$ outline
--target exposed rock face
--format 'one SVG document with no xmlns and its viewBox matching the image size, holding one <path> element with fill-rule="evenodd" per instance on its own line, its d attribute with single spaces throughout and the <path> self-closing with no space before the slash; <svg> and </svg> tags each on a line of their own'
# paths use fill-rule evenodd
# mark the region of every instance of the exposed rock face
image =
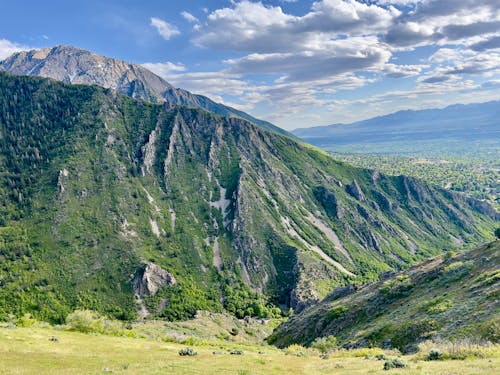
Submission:
<svg viewBox="0 0 500 375">
<path fill-rule="evenodd" d="M 365 196 L 358 183 L 356 180 L 352 180 L 354 181 L 350 184 L 346 186 L 346 192 L 358 200 L 365 200 Z"/>
<path fill-rule="evenodd" d="M 313 193 L 318 202 L 322 205 L 329 216 L 335 219 L 341 219 L 343 215 L 343 210 L 334 194 L 329 190 L 322 186 L 318 186 L 313 189 Z"/>
<path fill-rule="evenodd" d="M 154 263 L 148 263 L 143 270 L 139 271 L 135 277 L 133 283 L 134 292 L 138 295 L 155 295 L 159 288 L 169 285 L 175 285 L 176 283 L 174 276 Z"/>
</svg>

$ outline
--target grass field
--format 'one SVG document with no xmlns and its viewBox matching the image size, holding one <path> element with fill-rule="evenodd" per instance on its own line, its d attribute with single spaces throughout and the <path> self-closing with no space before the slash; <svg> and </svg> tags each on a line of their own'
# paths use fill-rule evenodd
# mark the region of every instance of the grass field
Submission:
<svg viewBox="0 0 500 375">
<path fill-rule="evenodd" d="M 0 328 L 0 374 L 102 374 L 106 373 L 125 374 L 246 374 L 423 374 L 497 374 L 500 368 L 500 351 L 498 347 L 491 350 L 485 358 L 447 361 L 432 361 L 418 360 L 418 356 L 404 356 L 403 360 L 408 363 L 409 367 L 383 371 L 384 361 L 375 359 L 374 355 L 383 351 L 377 349 L 363 349 L 346 352 L 340 351 L 331 354 L 328 359 L 321 359 L 318 354 L 309 353 L 304 356 L 288 355 L 283 351 L 269 346 L 229 344 L 194 347 L 199 355 L 192 357 L 182 357 L 177 353 L 186 345 L 155 341 L 142 338 L 132 338 L 85 334 L 60 330 L 51 327 L 43 328 Z M 237 348 L 244 351 L 243 355 L 230 355 L 229 350 Z M 386 356 L 395 357 L 394 353 L 387 352 Z"/>
</svg>

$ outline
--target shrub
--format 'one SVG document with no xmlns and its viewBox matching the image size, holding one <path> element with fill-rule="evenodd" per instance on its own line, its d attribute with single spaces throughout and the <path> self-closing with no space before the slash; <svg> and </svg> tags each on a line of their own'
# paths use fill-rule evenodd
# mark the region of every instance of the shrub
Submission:
<svg viewBox="0 0 500 375">
<path fill-rule="evenodd" d="M 322 353 L 326 353 L 333 350 L 337 348 L 338 344 L 336 337 L 332 335 L 330 335 L 326 337 L 317 337 L 311 345 L 311 348 L 317 349 L 318 350 Z"/>
<path fill-rule="evenodd" d="M 380 289 L 379 292 L 381 296 L 388 300 L 397 299 L 405 297 L 409 295 L 414 286 L 410 278 L 406 275 L 400 275 L 393 279 L 389 280 L 385 282 Z"/>
<path fill-rule="evenodd" d="M 86 333 L 102 333 L 104 330 L 104 319 L 96 313 L 92 311 L 88 310 L 76 310 L 67 316 L 66 321 L 70 329 L 81 332 Z"/>
<path fill-rule="evenodd" d="M 422 340 L 429 339 L 438 327 L 438 323 L 434 320 L 429 318 L 419 320 L 411 321 L 394 327 L 395 332 L 392 334 L 391 341 L 392 346 L 401 350 L 404 351 L 407 347 L 415 344 Z"/>
<path fill-rule="evenodd" d="M 16 326 L 20 327 L 24 327 L 28 328 L 33 326 L 36 322 L 36 321 L 37 320 L 33 319 L 31 314 L 27 313 L 28 314 L 25 314 L 21 317 L 16 320 Z"/>
<path fill-rule="evenodd" d="M 377 354 L 376 356 L 375 354 L 375 359 L 380 360 L 387 360 L 387 356 L 386 358 L 385 354 Z"/>
<path fill-rule="evenodd" d="M 451 259 L 452 258 L 456 256 L 456 252 L 449 250 L 451 251 L 447 251 L 444 256 L 444 260 L 446 261 Z"/>
<path fill-rule="evenodd" d="M 195 356 L 199 353 L 195 352 L 192 348 L 184 348 L 180 350 L 179 353 L 180 356 Z"/>
<path fill-rule="evenodd" d="M 293 344 L 284 349 L 285 355 L 291 355 L 299 357 L 307 357 L 308 355 L 308 349 L 300 345 L 296 344 Z"/>
<path fill-rule="evenodd" d="M 389 370 L 395 368 L 403 368 L 408 367 L 408 364 L 404 361 L 399 358 L 394 358 L 396 359 L 389 359 L 385 361 L 384 366 L 384 370 Z"/>
<path fill-rule="evenodd" d="M 235 349 L 233 350 L 231 350 L 230 353 L 232 355 L 242 355 L 245 353 L 241 350 Z"/>
<path fill-rule="evenodd" d="M 453 306 L 453 302 L 449 300 L 444 299 L 440 298 L 437 298 L 437 299 L 430 301 L 426 304 L 426 307 L 425 311 L 429 314 L 438 314 L 442 313 L 446 311 L 451 307 Z"/>
<path fill-rule="evenodd" d="M 493 343 L 500 343 L 500 317 L 497 316 L 482 324 L 479 328 L 479 333 L 482 339 L 489 341 Z"/>
<path fill-rule="evenodd" d="M 443 355 L 443 353 L 438 349 L 431 349 L 427 357 L 428 360 L 431 361 L 438 360 L 442 359 Z"/>
<path fill-rule="evenodd" d="M 326 324 L 332 321 L 332 320 L 337 319 L 346 315 L 349 310 L 349 308 L 343 305 L 339 305 L 334 307 L 325 315 L 325 322 Z"/>
<path fill-rule="evenodd" d="M 443 274 L 442 282 L 451 282 L 458 281 L 465 277 L 469 274 L 473 267 L 473 262 L 471 261 L 461 262 L 463 261 L 457 261 L 452 263 L 451 263 L 442 269 L 442 276 Z"/>
</svg>

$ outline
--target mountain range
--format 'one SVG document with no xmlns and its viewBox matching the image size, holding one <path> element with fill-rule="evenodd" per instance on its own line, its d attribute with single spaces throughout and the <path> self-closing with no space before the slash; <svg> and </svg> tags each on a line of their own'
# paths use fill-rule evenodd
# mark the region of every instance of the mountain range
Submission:
<svg viewBox="0 0 500 375">
<path fill-rule="evenodd" d="M 15 74 L 37 76 L 51 78 L 67 83 L 78 84 L 96 85 L 106 88 L 110 88 L 120 93 L 136 99 L 145 100 L 156 103 L 166 102 L 176 105 L 182 105 L 190 107 L 201 108 L 220 115 L 245 119 L 264 129 L 294 137 L 290 133 L 266 121 L 254 118 L 246 113 L 216 102 L 202 95 L 197 95 L 185 90 L 176 88 L 157 75 L 142 66 L 107 57 L 74 47 L 61 45 L 51 48 L 19 52 L 0 62 L 0 69 Z"/>
<path fill-rule="evenodd" d="M 474 142 L 482 142 L 499 146 L 500 132 L 500 101 L 492 101 L 491 102 L 481 103 L 452 105 L 442 109 L 412 110 L 406 110 L 349 124 L 339 124 L 297 129 L 291 132 L 309 143 L 329 150 L 352 151 L 358 152 L 373 144 L 380 145 L 390 145 L 382 148 L 388 152 L 393 152 L 397 150 L 401 152 L 411 150 L 411 145 L 420 142 L 428 146 L 434 142 L 440 149 L 448 142 L 467 144 L 469 149 Z"/>
<path fill-rule="evenodd" d="M 289 136 L 273 126 L 182 90 L 175 89 L 146 69 L 70 47 L 58 47 L 51 49 L 18 53 L 2 62 L 0 76 L 0 204 L 0 317 L 28 312 L 41 319 L 59 322 L 74 308 L 94 309 L 119 318 L 155 316 L 171 319 L 187 319 L 198 310 L 227 311 L 239 317 L 248 315 L 265 316 L 276 312 L 277 307 L 299 311 L 324 297 L 336 286 L 376 280 L 380 272 L 403 268 L 451 247 L 471 246 L 491 237 L 498 213 L 485 203 L 403 176 L 389 176 L 335 161 L 322 152 Z M 25 76 L 44 75 L 54 79 Z M 211 113 L 207 103 L 217 107 Z"/>
</svg>

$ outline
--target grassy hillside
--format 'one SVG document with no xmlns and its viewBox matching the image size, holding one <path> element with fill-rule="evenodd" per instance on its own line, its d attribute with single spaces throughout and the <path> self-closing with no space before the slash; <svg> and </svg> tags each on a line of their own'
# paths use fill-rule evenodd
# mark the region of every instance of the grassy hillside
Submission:
<svg viewBox="0 0 500 375">
<path fill-rule="evenodd" d="M 290 319 L 275 331 L 270 341 L 282 347 L 293 343 L 310 344 L 319 337 L 336 336 L 340 345 L 348 347 L 376 346 L 397 348 L 403 351 L 415 350 L 417 343 L 426 339 L 441 340 L 500 341 L 500 240 L 469 251 L 457 254 L 449 253 L 428 260 L 376 283 L 369 284 L 356 291 L 354 289 L 334 292 L 319 304 Z"/>
<path fill-rule="evenodd" d="M 252 344 L 241 345 L 229 342 L 221 342 L 211 345 L 201 345 L 189 346 L 199 353 L 195 356 L 179 356 L 179 351 L 187 347 L 186 345 L 143 338 L 134 338 L 91 335 L 51 328 L 0 328 L 0 372 L 6 375 L 35 374 L 103 374 L 107 373 L 122 374 L 233 374 L 241 375 L 276 374 L 380 374 L 395 373 L 412 375 L 419 374 L 496 374 L 500 364 L 500 350 L 496 347 L 481 349 L 475 349 L 482 357 L 472 356 L 463 360 L 451 360 L 429 361 L 417 355 L 401 357 L 408 367 L 387 371 L 383 370 L 385 361 L 377 359 L 382 357 L 393 358 L 399 357 L 398 353 L 376 349 L 367 349 L 335 352 L 321 358 L 318 352 L 302 349 L 298 351 L 289 350 L 283 351 L 268 346 Z M 238 355 L 229 353 L 236 350 L 243 353 Z"/>
<path fill-rule="evenodd" d="M 29 312 L 41 319 L 60 322 L 75 308 L 96 310 L 121 319 L 134 319 L 139 315 L 177 320 L 191 318 L 197 310 L 226 311 L 237 316 L 273 316 L 291 308 L 299 310 L 325 296 L 335 286 L 375 280 L 381 271 L 403 268 L 458 244 L 467 248 L 491 236 L 498 214 L 485 204 L 403 176 L 389 177 L 370 170 L 351 167 L 287 137 L 265 131 L 241 119 L 221 117 L 201 110 L 140 102 L 95 86 L 69 85 L 46 79 L 12 76 L 0 73 L 0 319 Z"/>
</svg>

